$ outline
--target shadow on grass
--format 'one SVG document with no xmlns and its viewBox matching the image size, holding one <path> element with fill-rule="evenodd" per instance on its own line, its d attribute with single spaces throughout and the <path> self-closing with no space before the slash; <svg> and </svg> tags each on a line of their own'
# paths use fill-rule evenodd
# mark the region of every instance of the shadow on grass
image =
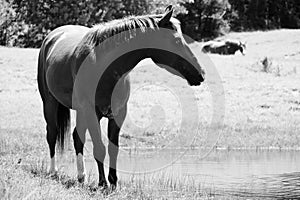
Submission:
<svg viewBox="0 0 300 200">
<path fill-rule="evenodd" d="M 73 188 L 77 187 L 85 190 L 88 192 L 93 193 L 95 192 L 99 189 L 96 185 L 95 181 L 92 181 L 90 176 L 88 176 L 88 180 L 86 184 L 80 183 L 79 183 L 75 177 L 72 177 L 60 171 L 56 171 L 55 173 L 49 173 L 47 169 L 47 163 L 44 161 L 37 161 L 37 162 L 29 164 L 24 166 L 24 170 L 30 173 L 35 177 L 52 180 L 62 185 L 67 189 Z"/>
<path fill-rule="evenodd" d="M 51 173 L 51 175 L 47 170 L 47 166 L 46 162 L 42 161 L 40 161 L 33 164 L 33 163 L 25 167 L 25 170 L 29 172 L 35 177 L 39 177 L 53 180 L 65 186 L 66 189 L 73 187 L 80 185 L 78 184 L 76 179 L 71 177 L 66 174 L 62 172 Z"/>
</svg>

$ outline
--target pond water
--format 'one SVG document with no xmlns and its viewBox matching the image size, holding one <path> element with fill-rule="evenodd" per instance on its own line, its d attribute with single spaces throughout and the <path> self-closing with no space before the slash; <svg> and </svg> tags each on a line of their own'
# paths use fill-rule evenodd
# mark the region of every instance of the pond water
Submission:
<svg viewBox="0 0 300 200">
<path fill-rule="evenodd" d="M 118 162 L 118 172 L 120 179 L 124 180 L 135 174 L 141 174 L 144 176 L 166 173 L 176 178 L 190 178 L 196 183 L 200 183 L 202 187 L 213 188 L 214 193 L 218 195 L 231 195 L 240 197 L 277 198 L 300 199 L 300 151 L 236 151 L 214 150 L 204 157 L 200 150 L 190 150 L 186 151 L 180 150 L 163 150 L 157 151 L 143 150 L 121 150 Z M 86 162 L 87 171 L 93 174 L 97 174 L 96 165 L 93 159 L 87 157 Z M 74 165 L 68 167 L 67 171 L 76 172 L 75 163 L 73 159 Z"/>
</svg>

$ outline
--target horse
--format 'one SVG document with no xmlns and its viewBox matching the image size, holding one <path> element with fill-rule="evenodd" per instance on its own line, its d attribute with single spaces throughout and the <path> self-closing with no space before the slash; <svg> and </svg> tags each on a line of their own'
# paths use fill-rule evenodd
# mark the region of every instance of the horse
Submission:
<svg viewBox="0 0 300 200">
<path fill-rule="evenodd" d="M 226 40 L 225 43 L 227 47 L 227 51 L 228 55 L 233 55 L 237 52 L 235 51 L 240 51 L 242 55 L 245 55 L 246 46 L 246 42 L 237 41 L 233 40 Z"/>
<path fill-rule="evenodd" d="M 245 55 L 246 44 L 241 42 L 242 41 L 227 40 L 225 41 L 210 41 L 204 44 L 202 48 L 202 52 L 207 53 L 213 53 L 223 55 L 234 55 L 238 50 L 243 54 L 241 55 Z"/>
<path fill-rule="evenodd" d="M 66 140 L 70 137 L 70 109 L 76 110 L 76 125 L 73 131 L 73 137 L 77 166 L 77 178 L 80 183 L 84 183 L 86 174 L 83 160 L 86 129 L 89 130 L 93 145 L 93 155 L 97 164 L 99 177 L 98 188 L 108 189 L 103 166 L 103 162 L 106 154 L 106 149 L 101 138 L 100 119 L 108 118 L 108 143 L 109 165 L 108 180 L 112 189 L 116 188 L 118 179 L 117 174 L 117 158 L 119 150 L 119 134 L 127 112 L 127 104 L 130 92 L 130 81 L 129 72 L 143 59 L 150 58 L 156 65 L 165 69 L 171 73 L 185 79 L 192 86 L 198 86 L 203 82 L 205 73 L 198 61 L 183 37 L 179 20 L 173 17 L 173 6 L 168 6 L 163 14 L 131 16 L 98 24 L 90 28 L 77 25 L 67 25 L 56 28 L 46 36 L 39 51 L 37 80 L 40 94 L 43 104 L 43 112 L 46 123 L 46 137 L 50 152 L 50 166 L 49 173 L 56 173 L 55 153 L 56 141 L 59 149 L 63 152 Z M 180 55 L 169 51 L 151 47 L 153 35 L 160 36 L 155 38 L 160 45 L 180 51 Z M 83 73 L 84 80 L 82 86 L 92 87 L 95 91 L 94 95 L 86 94 L 86 89 L 80 90 L 75 86 Z M 120 49 L 120 44 L 127 48 L 137 46 L 135 50 L 129 51 L 116 58 L 113 57 Z M 88 79 L 99 78 L 96 87 L 90 84 Z M 101 78 L 93 70 L 102 70 Z M 117 90 L 116 98 L 112 99 L 115 90 Z M 137 48 L 140 46 L 146 44 L 147 48 Z M 104 68 L 107 63 L 108 67 Z"/>
</svg>

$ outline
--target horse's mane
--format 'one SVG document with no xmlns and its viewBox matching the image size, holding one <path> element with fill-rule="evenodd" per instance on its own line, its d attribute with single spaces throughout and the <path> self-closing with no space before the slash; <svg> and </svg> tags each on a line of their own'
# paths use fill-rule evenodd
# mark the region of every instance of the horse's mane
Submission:
<svg viewBox="0 0 300 200">
<path fill-rule="evenodd" d="M 158 21 L 161 15 L 144 15 L 142 16 L 131 16 L 120 19 L 112 20 L 113 21 L 98 24 L 92 27 L 90 31 L 84 37 L 82 42 L 86 45 L 91 49 L 101 44 L 101 45 L 106 46 L 112 43 L 116 44 L 116 45 L 129 40 L 135 37 L 138 31 L 144 33 L 148 31 L 152 31 L 158 29 Z"/>
<path fill-rule="evenodd" d="M 159 21 L 163 16 L 161 13 L 156 15 L 151 15 L 131 16 L 120 19 L 113 20 L 108 22 L 101 23 L 94 26 L 90 29 L 79 43 L 76 48 L 74 54 L 77 57 L 82 57 L 83 60 L 88 55 L 94 55 L 94 51 L 95 47 L 105 48 L 105 50 L 115 47 L 122 43 L 127 42 L 136 37 L 137 33 L 144 33 L 157 30 L 159 29 Z M 180 23 L 178 19 L 172 18 L 171 20 L 174 25 L 180 27 Z"/>
</svg>

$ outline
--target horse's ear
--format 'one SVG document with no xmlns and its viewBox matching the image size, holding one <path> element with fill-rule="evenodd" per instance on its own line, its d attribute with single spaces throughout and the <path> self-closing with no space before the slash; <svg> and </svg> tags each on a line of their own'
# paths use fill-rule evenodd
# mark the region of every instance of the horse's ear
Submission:
<svg viewBox="0 0 300 200">
<path fill-rule="evenodd" d="M 242 46 L 246 46 L 246 43 L 248 42 L 244 41 L 245 42 L 240 41 L 240 45 Z"/>
<path fill-rule="evenodd" d="M 166 24 L 170 21 L 171 18 L 173 13 L 173 9 L 172 5 L 170 5 L 166 7 L 165 12 L 163 16 L 160 20 L 158 24 L 160 25 L 158 26 L 162 26 Z"/>
<path fill-rule="evenodd" d="M 170 5 L 166 7 L 165 12 L 173 10 L 173 6 L 171 5 Z"/>
</svg>

